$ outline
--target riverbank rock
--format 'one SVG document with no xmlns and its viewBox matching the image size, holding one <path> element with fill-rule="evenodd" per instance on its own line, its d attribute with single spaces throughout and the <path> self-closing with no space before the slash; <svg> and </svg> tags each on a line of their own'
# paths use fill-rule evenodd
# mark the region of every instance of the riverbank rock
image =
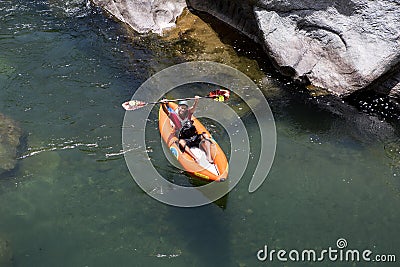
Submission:
<svg viewBox="0 0 400 267">
<path fill-rule="evenodd" d="M 285 0 L 280 1 L 264 0 L 244 1 L 234 0 L 187 0 L 188 5 L 197 10 L 206 12 L 229 24 L 263 45 L 266 51 L 282 73 L 304 82 L 310 83 L 316 87 L 324 88 L 335 95 L 343 96 L 364 88 L 389 71 L 400 62 L 400 2 L 396 0 L 380 0 L 376 1 L 360 0 L 335 0 L 331 1 Z"/>
<path fill-rule="evenodd" d="M 391 76 L 391 78 L 387 80 L 388 81 L 384 84 L 387 84 L 387 89 L 389 92 L 390 96 L 397 99 L 399 102 L 400 98 L 400 71 L 395 75 Z"/>
<path fill-rule="evenodd" d="M 15 167 L 16 163 L 17 149 L 20 144 L 20 139 L 22 132 L 16 122 L 0 113 L 0 174 L 4 172 L 12 170 Z"/>
<path fill-rule="evenodd" d="M 186 5 L 185 0 L 143 0 L 139 1 L 119 0 L 91 0 L 91 2 L 107 11 L 117 19 L 125 23 L 130 27 L 139 33 L 145 33 L 152 32 L 161 34 L 163 30 L 175 26 L 175 20 L 182 12 Z"/>
</svg>

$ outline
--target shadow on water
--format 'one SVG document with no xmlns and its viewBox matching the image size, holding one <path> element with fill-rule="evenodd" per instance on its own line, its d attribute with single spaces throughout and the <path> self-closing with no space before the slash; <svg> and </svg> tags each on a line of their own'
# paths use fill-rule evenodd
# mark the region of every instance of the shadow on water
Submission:
<svg viewBox="0 0 400 267">
<path fill-rule="evenodd" d="M 374 97 L 369 101 L 364 97 L 360 98 L 349 98 L 343 99 L 333 96 L 311 96 L 305 91 L 298 88 L 288 88 L 288 94 L 280 99 L 274 100 L 270 102 L 276 120 L 290 120 L 298 130 L 305 133 L 316 134 L 324 134 L 330 136 L 329 133 L 335 138 L 341 138 L 346 136 L 354 139 L 355 143 L 368 146 L 369 145 L 378 142 L 384 143 L 397 138 L 398 134 L 398 123 L 381 113 L 377 113 L 377 103 L 379 99 L 383 110 L 393 115 L 397 113 L 388 101 L 383 104 L 384 100 L 378 97 Z M 364 104 L 365 108 L 360 108 L 360 103 Z M 365 101 L 372 103 L 367 105 Z"/>
<path fill-rule="evenodd" d="M 170 223 L 176 225 L 177 233 L 186 242 L 191 254 L 195 256 L 192 261 L 194 266 L 233 266 L 232 257 L 229 246 L 229 240 L 231 239 L 229 230 L 224 222 L 223 210 L 215 207 L 215 205 L 208 205 L 202 207 L 185 209 L 187 208 L 171 208 L 169 213 L 170 219 Z"/>
<path fill-rule="evenodd" d="M 228 200 L 229 193 L 227 193 L 227 194 L 217 200 L 211 203 L 219 207 L 223 210 L 224 210 L 227 208 Z M 202 186 L 208 184 L 208 182 L 199 180 L 195 178 L 189 178 L 189 183 L 194 186 L 196 187 L 198 186 Z M 226 185 L 228 186 L 227 182 Z"/>
<path fill-rule="evenodd" d="M 345 99 L 345 101 L 356 108 L 360 111 L 371 116 L 375 116 L 381 120 L 384 120 L 390 123 L 398 130 L 400 130 L 399 124 L 400 114 L 400 105 L 397 101 L 386 94 L 376 93 L 372 91 L 365 91 L 363 92 L 355 93 Z"/>
<path fill-rule="evenodd" d="M 191 258 L 186 262 L 190 262 L 190 266 L 232 266 L 229 244 L 230 234 L 226 226 L 228 225 L 225 221 L 225 209 L 227 208 L 229 195 L 228 194 L 212 203 L 205 206 L 193 208 L 186 208 L 168 207 L 167 218 L 168 225 L 174 225 L 173 231 L 174 240 L 182 240 L 179 244 L 183 244 L 187 251 L 183 251 L 186 259 L 188 254 Z M 183 171 L 169 163 L 163 151 L 157 124 L 157 112 L 151 115 L 147 125 L 146 136 L 147 147 L 151 152 L 149 156 L 157 170 L 160 174 L 171 182 L 183 186 L 201 186 L 206 184 L 206 182 L 191 177 Z M 151 129 L 157 129 L 156 131 Z"/>
</svg>

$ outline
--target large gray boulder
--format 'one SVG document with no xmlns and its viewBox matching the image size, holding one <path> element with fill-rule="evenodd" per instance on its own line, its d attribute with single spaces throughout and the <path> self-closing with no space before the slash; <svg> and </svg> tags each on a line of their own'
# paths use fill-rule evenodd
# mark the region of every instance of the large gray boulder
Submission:
<svg viewBox="0 0 400 267">
<path fill-rule="evenodd" d="M 181 14 L 186 5 L 185 0 L 137 0 L 133 1 L 127 0 L 92 0 L 90 1 L 107 11 L 117 19 L 125 23 L 134 30 L 139 33 L 145 33 L 152 32 L 161 34 L 163 30 L 174 26 L 176 18 Z"/>
<path fill-rule="evenodd" d="M 260 42 L 282 73 L 289 75 L 296 79 L 308 82 L 317 87 L 323 88 L 336 95 L 343 96 L 364 88 L 380 77 L 393 69 L 400 61 L 400 0 L 336 0 L 322 1 L 300 0 L 249 0 L 245 1 L 233 0 L 187 0 L 188 4 L 195 9 L 206 12 L 222 20 L 241 31 L 256 41 Z"/>
</svg>

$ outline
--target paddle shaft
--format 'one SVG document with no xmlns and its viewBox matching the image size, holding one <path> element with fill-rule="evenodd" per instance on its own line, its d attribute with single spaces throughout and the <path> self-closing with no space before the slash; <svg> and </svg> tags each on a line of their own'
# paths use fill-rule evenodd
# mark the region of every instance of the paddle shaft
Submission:
<svg viewBox="0 0 400 267">
<path fill-rule="evenodd" d="M 146 103 L 146 105 L 150 104 L 154 104 L 163 103 L 164 101 L 167 102 L 175 102 L 189 100 L 194 100 L 197 98 L 193 97 L 189 97 L 191 98 L 186 98 L 174 99 L 170 99 L 172 100 L 166 99 L 161 101 Z M 216 97 L 208 96 L 201 96 L 203 97 L 199 97 L 196 99 L 209 98 L 214 98 Z"/>
<path fill-rule="evenodd" d="M 186 100 L 194 100 L 204 98 L 209 98 L 217 100 L 222 102 L 228 99 L 229 99 L 230 92 L 227 90 L 217 90 L 210 92 L 209 95 L 200 97 L 199 96 L 187 98 L 173 99 L 172 100 L 164 99 L 160 101 L 148 103 L 142 101 L 134 100 L 128 101 L 123 103 L 122 105 L 125 110 L 135 110 L 142 107 L 146 106 L 150 104 L 156 104 L 161 103 L 174 102 Z"/>
</svg>

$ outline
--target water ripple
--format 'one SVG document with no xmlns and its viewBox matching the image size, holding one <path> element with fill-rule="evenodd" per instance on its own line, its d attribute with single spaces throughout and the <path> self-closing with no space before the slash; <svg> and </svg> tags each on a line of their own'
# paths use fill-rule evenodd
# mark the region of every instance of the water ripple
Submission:
<svg viewBox="0 0 400 267">
<path fill-rule="evenodd" d="M 66 141 L 65 143 L 59 144 L 52 143 L 48 144 L 49 145 L 45 147 L 33 148 L 28 148 L 28 153 L 27 153 L 23 155 L 16 159 L 23 159 L 39 154 L 43 152 L 72 149 L 84 147 L 89 148 L 97 148 L 100 146 L 96 143 L 75 143 L 72 141 Z"/>
</svg>

